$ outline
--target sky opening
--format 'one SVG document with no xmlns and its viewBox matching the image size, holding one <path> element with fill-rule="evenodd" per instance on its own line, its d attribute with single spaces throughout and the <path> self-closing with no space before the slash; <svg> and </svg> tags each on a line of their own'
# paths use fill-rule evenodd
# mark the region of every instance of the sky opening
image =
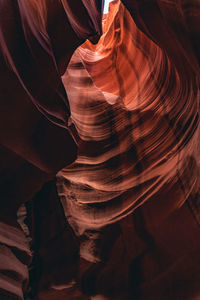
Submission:
<svg viewBox="0 0 200 300">
<path fill-rule="evenodd" d="M 114 0 L 104 0 L 104 6 L 103 13 L 106 14 L 108 13 L 109 9 L 109 3 L 113 1 Z"/>
</svg>

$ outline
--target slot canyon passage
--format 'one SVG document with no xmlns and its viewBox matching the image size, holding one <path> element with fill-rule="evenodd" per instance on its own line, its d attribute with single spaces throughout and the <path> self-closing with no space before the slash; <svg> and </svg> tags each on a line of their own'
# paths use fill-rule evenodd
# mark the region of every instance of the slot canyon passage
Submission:
<svg viewBox="0 0 200 300">
<path fill-rule="evenodd" d="M 200 198 L 199 194 L 200 180 L 199 168 L 200 158 L 199 96 L 200 86 L 200 2 L 196 0 L 116 0 L 105 4 L 99 0 L 0 0 L 0 98 L 1 102 L 0 117 L 1 126 L 0 135 L 1 198 L 0 207 L 0 300 L 200 300 Z"/>
</svg>

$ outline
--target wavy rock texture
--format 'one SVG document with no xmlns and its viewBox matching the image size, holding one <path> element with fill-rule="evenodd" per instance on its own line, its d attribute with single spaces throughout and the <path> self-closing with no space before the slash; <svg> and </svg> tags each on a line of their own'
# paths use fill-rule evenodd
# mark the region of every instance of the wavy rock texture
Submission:
<svg viewBox="0 0 200 300">
<path fill-rule="evenodd" d="M 196 22 L 199 18 L 200 6 L 194 1 L 123 1 L 131 14 L 119 1 L 110 4 L 110 13 L 103 19 L 103 34 L 97 46 L 87 42 L 80 47 L 73 56 L 63 79 L 70 103 L 72 118 L 79 135 L 79 154 L 76 162 L 62 170 L 58 175 L 58 189 L 65 211 L 66 216 L 80 240 L 80 256 L 90 262 L 96 263 L 94 268 L 87 271 L 84 290 L 86 294 L 103 294 L 109 299 L 195 299 L 198 294 L 199 270 L 195 262 L 199 261 L 198 244 L 199 229 L 187 211 L 188 205 L 199 223 L 199 214 L 199 98 L 198 31 Z M 192 275 L 193 283 L 189 282 Z M 140 293 L 135 292 L 139 287 Z"/>
<path fill-rule="evenodd" d="M 129 214 L 146 201 L 150 200 L 158 193 L 163 193 L 164 186 L 168 186 L 164 193 L 167 198 L 172 189 L 176 188 L 176 193 L 174 207 L 180 207 L 191 194 L 195 194 L 199 187 L 198 155 L 199 147 L 199 85 L 195 74 L 188 76 L 191 67 L 185 60 L 184 68 L 188 69 L 188 73 L 181 73 L 167 53 L 142 32 L 133 21 L 130 15 L 123 5 L 118 3 L 111 3 L 111 12 L 104 20 L 104 33 L 96 47 L 87 42 L 76 51 L 63 78 L 70 102 L 72 117 L 81 139 L 78 159 L 75 163 L 63 170 L 60 174 L 63 180 L 61 195 L 66 195 L 67 211 L 74 221 L 80 228 L 80 233 L 83 228 L 98 228 L 121 219 Z"/>
</svg>

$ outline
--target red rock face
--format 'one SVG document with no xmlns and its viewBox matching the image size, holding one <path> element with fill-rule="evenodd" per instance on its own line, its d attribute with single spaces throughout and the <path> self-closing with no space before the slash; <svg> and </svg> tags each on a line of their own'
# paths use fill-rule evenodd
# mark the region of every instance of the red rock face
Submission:
<svg viewBox="0 0 200 300">
<path fill-rule="evenodd" d="M 199 36 L 200 5 L 197 1 L 131 0 L 115 1 L 110 4 L 110 11 L 101 24 L 102 2 L 97 0 L 68 1 L 0 0 L 0 97 L 1 101 L 0 118 L 1 203 L 0 208 L 0 276 L 0 298 L 9 300 L 10 296 L 21 300 L 26 289 L 28 276 L 27 267 L 31 256 L 27 242 L 16 220 L 16 211 L 19 205 L 30 199 L 61 169 L 57 176 L 57 186 L 67 219 L 76 235 L 68 227 L 58 201 L 48 186 L 39 195 L 33 218 L 38 227 L 39 250 L 43 268 L 39 280 L 39 286 L 42 290 L 37 299 L 96 299 L 102 298 L 117 300 L 165 300 L 195 300 L 200 296 L 199 282 L 200 278 L 199 206 Z M 77 130 L 68 129 L 70 111 L 72 120 Z M 72 131 L 77 139 L 78 149 L 72 135 Z M 80 261 L 77 257 L 80 243 Z M 41 217 L 36 221 L 39 212 Z"/>
<path fill-rule="evenodd" d="M 63 78 L 64 84 L 68 94 L 73 119 L 81 139 L 79 143 L 79 155 L 76 163 L 61 171 L 62 176 L 68 180 L 65 192 L 68 198 L 67 202 L 74 217 L 75 222 L 97 228 L 116 221 L 129 214 L 146 201 L 151 200 L 158 192 L 163 193 L 163 187 L 169 184 L 169 189 L 165 191 L 167 197 L 175 185 L 177 190 L 175 208 L 182 205 L 191 193 L 196 193 L 198 189 L 198 147 L 199 122 L 198 115 L 199 99 L 197 78 L 193 75 L 189 77 L 182 73 L 168 54 L 137 27 L 129 13 L 121 3 L 111 3 L 110 14 L 103 19 L 103 34 L 97 46 L 87 42 L 76 51 Z M 185 62 L 184 68 L 190 72 L 191 65 Z"/>
<path fill-rule="evenodd" d="M 165 272 L 169 276 L 166 265 L 176 261 L 178 257 L 167 248 L 174 247 L 185 252 L 174 241 L 175 237 L 164 224 L 168 222 L 178 226 L 172 217 L 175 211 L 181 212 L 188 204 L 193 208 L 197 218 L 199 214 L 197 209 L 199 182 L 199 73 L 198 61 L 192 37 L 194 28 L 190 28 L 191 14 L 198 10 L 195 5 L 188 10 L 184 7 L 184 3 L 177 4 L 165 1 L 124 1 L 130 12 L 118 1 L 110 3 L 110 12 L 103 20 L 103 35 L 96 46 L 87 41 L 76 51 L 63 78 L 71 109 L 72 119 L 80 136 L 78 157 L 75 163 L 60 172 L 58 178 L 58 190 L 63 202 L 66 215 L 81 242 L 81 257 L 91 262 L 101 262 L 107 250 L 103 247 L 106 237 L 105 229 L 113 224 L 128 224 L 122 235 L 132 252 L 131 257 L 136 258 L 135 248 L 143 249 L 152 241 L 137 240 L 134 227 L 130 218 L 137 219 L 141 213 L 144 219 L 138 222 L 163 247 L 156 259 L 145 258 L 143 271 L 146 275 L 141 280 L 158 280 L 153 270 L 159 256 L 164 267 L 158 270 L 158 274 Z M 92 276 L 97 276 L 96 286 L 98 291 L 109 298 L 106 289 L 110 285 L 117 292 L 117 278 L 113 279 L 113 287 L 110 272 L 119 272 L 123 278 L 127 278 L 127 273 L 131 263 L 125 259 L 123 268 L 119 263 L 123 243 L 118 239 L 112 251 L 113 259 L 110 255 L 108 265 L 114 263 L 118 266 L 111 271 L 105 267 L 104 271 L 98 271 Z M 160 294 L 157 299 L 165 299 L 164 293 L 166 286 L 161 284 L 156 287 Z M 181 295 L 174 286 L 171 299 L 177 299 Z M 122 286 L 120 299 L 128 299 Z M 119 257 L 116 257 L 113 251 L 119 251 Z M 182 234 L 181 239 L 185 240 L 187 234 Z M 166 236 L 165 242 L 161 227 Z M 128 279 L 122 284 L 126 286 Z M 104 284 L 100 281 L 106 278 Z"/>
</svg>

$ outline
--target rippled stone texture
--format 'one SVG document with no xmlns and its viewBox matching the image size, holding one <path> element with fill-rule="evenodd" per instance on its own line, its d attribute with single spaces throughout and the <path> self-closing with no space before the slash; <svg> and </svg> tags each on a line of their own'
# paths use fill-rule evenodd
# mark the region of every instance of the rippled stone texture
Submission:
<svg viewBox="0 0 200 300">
<path fill-rule="evenodd" d="M 199 231 L 196 223 L 196 234 L 187 234 L 177 230 L 177 237 L 170 232 L 170 225 L 163 225 L 167 222 L 179 227 L 180 215 L 188 214 L 186 207 L 189 206 L 199 221 L 199 72 L 198 57 L 196 51 L 198 34 L 193 23 L 200 12 L 198 4 L 172 1 L 123 1 L 131 13 L 119 2 L 110 3 L 110 14 L 103 19 L 103 34 L 97 46 L 87 42 L 77 49 L 62 80 L 68 93 L 73 121 L 80 137 L 78 158 L 75 163 L 61 171 L 58 176 L 58 190 L 64 206 L 66 215 L 81 242 L 81 255 L 85 260 L 96 263 L 103 261 L 107 265 L 91 273 L 96 279 L 95 290 L 86 292 L 103 294 L 110 298 L 122 294 L 120 299 L 127 299 L 124 294 L 131 263 L 139 254 L 143 255 L 155 243 L 163 249 L 155 251 L 152 266 L 150 257 L 140 263 L 140 270 L 143 274 L 141 279 L 138 271 L 134 276 L 139 278 L 138 287 L 145 281 L 158 280 L 156 276 L 170 276 L 174 290 L 162 283 L 154 288 L 159 294 L 156 299 L 164 299 L 165 289 L 169 289 L 171 294 L 165 297 L 176 299 L 181 295 L 177 290 L 175 282 L 180 276 L 175 279 L 168 270 L 169 265 L 177 264 L 181 270 L 182 263 L 178 264 L 178 256 L 171 252 L 172 247 L 181 255 L 190 256 L 186 246 L 188 240 L 198 238 Z M 112 233 L 106 234 L 106 229 L 113 224 L 120 224 L 123 242 L 111 241 Z M 122 258 L 129 254 L 122 254 L 124 245 L 132 249 L 131 260 Z M 146 236 L 137 241 L 138 230 L 135 221 L 146 232 Z M 190 230 L 192 222 L 188 215 L 182 230 Z M 175 240 L 181 234 L 180 240 L 186 241 L 177 245 Z M 115 250 L 110 251 L 105 245 L 110 243 Z M 119 284 L 119 278 L 111 276 L 118 273 L 123 283 Z M 111 272 L 108 267 L 114 264 L 116 265 Z M 194 248 L 199 249 L 199 245 L 191 243 Z M 199 282 L 196 274 L 193 282 Z M 175 211 L 179 215 L 173 220 Z M 137 254 L 135 248 L 142 248 Z M 155 267 L 160 260 L 160 267 Z M 119 262 L 124 260 L 123 267 Z M 190 294 L 187 299 L 192 299 Z M 163 235 L 167 235 L 165 241 Z M 157 268 L 157 272 L 151 271 Z M 188 290 L 192 285 L 188 284 Z M 151 239 L 147 238 L 150 233 Z"/>
<path fill-rule="evenodd" d="M 0 114 L 1 170 L 0 249 L 1 253 L 0 268 L 0 291 L 2 299 L 14 298 L 22 300 L 27 284 L 27 265 L 30 260 L 30 251 L 24 236 L 16 221 L 16 210 L 19 205 L 32 198 L 55 173 L 76 159 L 76 145 L 68 130 L 69 104 L 72 111 L 71 115 L 80 137 L 75 133 L 79 147 L 78 160 L 58 174 L 58 187 L 67 218 L 78 238 L 78 243 L 64 219 L 61 208 L 47 184 L 39 196 L 46 201 L 39 201 L 34 217 L 41 213 L 39 222 L 40 253 L 44 263 L 40 283 L 43 289 L 38 298 L 76 298 L 84 299 L 104 295 L 106 299 L 123 300 L 132 299 L 176 299 L 193 300 L 199 298 L 200 265 L 199 216 L 199 39 L 200 4 L 193 0 L 122 0 L 129 12 L 117 1 L 111 4 L 110 14 L 104 20 L 103 36 L 95 47 L 88 41 L 74 54 L 66 74 L 65 69 L 75 49 L 87 39 L 96 44 L 101 34 L 101 1 L 95 0 L 54 1 L 42 0 L 1 0 L 0 5 L 0 69 L 1 85 L 0 89 L 1 107 Z M 74 287 L 67 292 L 67 286 L 75 276 L 79 286 L 79 291 Z M 63 79 L 69 98 L 69 103 L 61 79 L 64 73 Z M 81 260 L 77 260 L 79 242 Z"/>
<path fill-rule="evenodd" d="M 64 186 L 67 202 L 74 221 L 82 227 L 98 228 L 118 220 L 132 212 L 140 205 L 153 197 L 167 185 L 166 196 L 176 185 L 176 207 L 181 206 L 191 194 L 195 194 L 199 187 L 198 167 L 199 135 L 199 88 L 196 73 L 188 77 L 178 70 L 165 51 L 140 31 L 123 5 L 111 3 L 111 12 L 104 20 L 104 33 L 98 44 L 94 46 L 87 42 L 76 51 L 63 78 L 70 102 L 72 117 L 80 137 L 78 159 L 73 165 L 62 170 L 61 175 L 67 180 Z"/>
</svg>

